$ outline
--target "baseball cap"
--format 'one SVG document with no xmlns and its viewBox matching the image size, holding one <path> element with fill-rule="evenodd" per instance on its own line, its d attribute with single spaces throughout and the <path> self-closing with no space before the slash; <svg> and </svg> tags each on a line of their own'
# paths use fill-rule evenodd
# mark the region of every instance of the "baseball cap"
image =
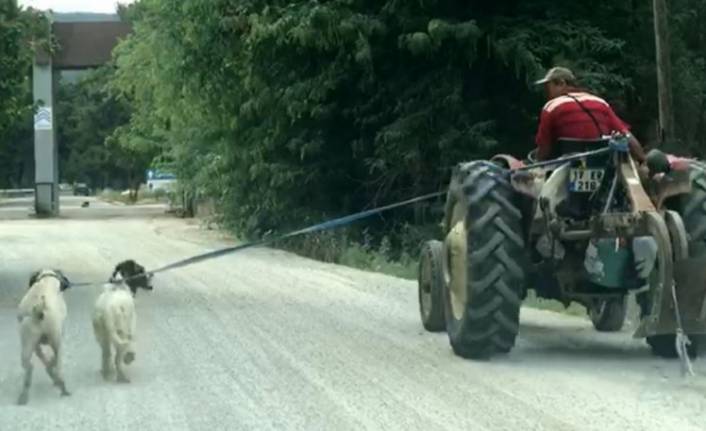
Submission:
<svg viewBox="0 0 706 431">
<path fill-rule="evenodd" d="M 543 84 L 555 80 L 561 80 L 567 82 L 571 82 L 575 81 L 575 77 L 573 73 L 570 69 L 562 67 L 552 67 L 546 74 L 543 78 L 538 80 L 533 83 L 536 85 Z"/>
</svg>

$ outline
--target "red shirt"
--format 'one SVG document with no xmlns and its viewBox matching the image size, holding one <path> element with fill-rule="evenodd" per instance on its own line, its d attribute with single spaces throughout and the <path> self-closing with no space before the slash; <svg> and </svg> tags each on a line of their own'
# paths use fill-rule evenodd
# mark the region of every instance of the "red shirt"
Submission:
<svg viewBox="0 0 706 431">
<path fill-rule="evenodd" d="M 614 112 L 607 102 L 599 97 L 583 92 L 573 92 L 569 94 L 579 100 L 583 106 L 592 113 L 600 127 L 600 132 L 591 118 L 574 99 L 565 95 L 553 99 L 546 103 L 541 113 L 539 127 L 536 137 L 536 144 L 538 148 L 538 159 L 543 160 L 550 156 L 552 146 L 559 138 L 586 139 L 595 139 L 615 131 L 627 134 L 629 127 Z"/>
</svg>

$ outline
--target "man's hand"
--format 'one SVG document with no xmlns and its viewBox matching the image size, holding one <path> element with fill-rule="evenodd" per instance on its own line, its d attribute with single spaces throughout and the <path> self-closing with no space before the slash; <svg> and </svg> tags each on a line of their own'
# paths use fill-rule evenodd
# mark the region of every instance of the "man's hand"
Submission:
<svg viewBox="0 0 706 431">
<path fill-rule="evenodd" d="M 543 161 L 549 159 L 550 155 L 550 146 L 548 145 L 541 145 L 537 147 L 536 156 L 536 161 Z"/>
<path fill-rule="evenodd" d="M 627 136 L 629 141 L 630 152 L 634 159 L 641 164 L 645 163 L 646 159 L 645 153 L 640 143 L 632 134 L 628 132 Z"/>
<path fill-rule="evenodd" d="M 637 166 L 638 175 L 642 182 L 649 180 L 649 173 L 650 175 L 649 169 L 646 164 L 640 162 Z"/>
<path fill-rule="evenodd" d="M 613 133 L 609 141 L 609 147 L 615 151 L 627 153 L 629 150 L 629 142 L 627 137 L 621 134 L 617 133 Z"/>
</svg>

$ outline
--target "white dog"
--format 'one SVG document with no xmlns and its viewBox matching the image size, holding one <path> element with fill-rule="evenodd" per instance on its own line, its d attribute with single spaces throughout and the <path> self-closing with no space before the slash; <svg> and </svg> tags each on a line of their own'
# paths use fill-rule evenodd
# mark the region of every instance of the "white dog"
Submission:
<svg viewBox="0 0 706 431">
<path fill-rule="evenodd" d="M 100 346 L 102 352 L 101 373 L 107 381 L 112 375 L 111 362 L 115 364 L 118 382 L 128 383 L 129 380 L 126 375 L 124 366 L 133 362 L 136 356 L 134 347 L 137 319 L 135 310 L 134 299 L 138 287 L 152 291 L 152 287 L 149 283 L 149 276 L 145 274 L 144 268 L 133 261 L 129 260 L 119 264 L 116 268 L 112 278 L 119 273 L 123 280 L 116 284 L 107 284 L 96 302 L 93 315 L 93 326 L 96 339 Z M 115 357 L 113 362 L 112 354 L 113 347 L 115 351 Z"/>
<path fill-rule="evenodd" d="M 66 388 L 61 369 L 61 342 L 63 330 L 63 324 L 67 314 L 66 304 L 63 297 L 62 292 L 70 287 L 70 282 L 60 271 L 46 269 L 32 274 L 29 283 L 29 289 L 21 301 L 18 308 L 18 317 L 22 350 L 21 359 L 24 372 L 24 380 L 22 390 L 17 403 L 23 405 L 28 403 L 33 370 L 32 357 L 35 353 L 44 365 L 55 386 L 59 388 L 62 396 L 70 395 Z M 42 349 L 42 345 L 47 345 L 53 350 L 53 356 L 49 360 Z"/>
</svg>

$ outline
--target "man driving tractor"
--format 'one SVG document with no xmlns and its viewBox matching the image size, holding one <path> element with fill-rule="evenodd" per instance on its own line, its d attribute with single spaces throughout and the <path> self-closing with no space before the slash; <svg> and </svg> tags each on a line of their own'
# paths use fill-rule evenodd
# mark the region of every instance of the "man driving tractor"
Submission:
<svg viewBox="0 0 706 431">
<path fill-rule="evenodd" d="M 545 160 L 557 157 L 554 152 L 556 141 L 560 139 L 568 139 L 589 140 L 603 137 L 616 132 L 624 134 L 628 137 L 630 151 L 634 159 L 641 164 L 646 160 L 645 154 L 639 142 L 629 131 L 628 125 L 619 118 L 605 100 L 579 88 L 573 72 L 567 68 L 561 67 L 554 67 L 541 79 L 535 82 L 536 86 L 543 83 L 548 101 L 542 109 L 538 131 L 536 135 L 537 155 L 537 160 Z"/>
<path fill-rule="evenodd" d="M 615 133 L 624 134 L 628 139 L 628 146 L 633 159 L 641 165 L 646 161 L 646 156 L 639 142 L 629 131 L 629 126 L 617 116 L 605 100 L 578 87 L 576 78 L 571 70 L 561 67 L 554 67 L 541 79 L 535 82 L 536 85 L 543 84 L 548 101 L 542 109 L 539 126 L 536 137 L 537 152 L 536 159 L 541 160 L 553 159 L 561 156 L 560 142 L 565 141 L 578 141 L 586 145 L 594 145 L 606 142 L 606 138 Z M 569 180 L 570 167 L 566 165 L 557 169 L 544 185 L 540 194 L 540 199 L 546 202 L 550 214 L 561 213 L 568 217 L 569 193 L 566 185 Z M 638 237 L 633 239 L 632 244 L 636 272 L 642 280 L 646 280 L 654 265 L 657 251 L 655 241 L 649 237 Z M 605 249 L 615 249 L 615 240 L 598 239 L 590 242 L 586 250 L 584 266 L 588 274 L 595 278 L 601 278 L 604 264 L 603 259 L 613 259 L 609 256 L 600 257 L 597 247 L 603 245 Z M 538 251 L 546 257 L 554 253 L 554 257 L 561 260 L 566 252 L 560 241 L 552 240 L 547 232 L 538 239 Z M 543 217 L 543 209 L 537 207 L 537 218 Z M 564 210 L 557 209 L 563 206 Z"/>
</svg>

